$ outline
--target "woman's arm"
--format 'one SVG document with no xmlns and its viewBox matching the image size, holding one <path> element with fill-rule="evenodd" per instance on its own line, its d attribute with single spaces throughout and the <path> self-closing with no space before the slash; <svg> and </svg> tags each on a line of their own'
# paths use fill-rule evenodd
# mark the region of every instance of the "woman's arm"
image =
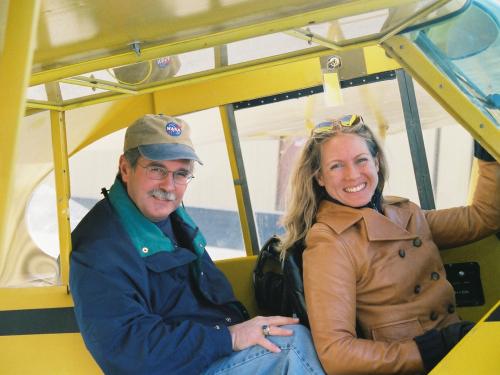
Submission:
<svg viewBox="0 0 500 375">
<path fill-rule="evenodd" d="M 432 234 L 434 242 L 440 249 L 459 246 L 468 243 L 479 240 L 500 230 L 500 166 L 496 161 L 488 162 L 478 159 L 479 171 L 478 181 L 471 205 L 464 207 L 428 211 L 424 212 Z"/>
</svg>

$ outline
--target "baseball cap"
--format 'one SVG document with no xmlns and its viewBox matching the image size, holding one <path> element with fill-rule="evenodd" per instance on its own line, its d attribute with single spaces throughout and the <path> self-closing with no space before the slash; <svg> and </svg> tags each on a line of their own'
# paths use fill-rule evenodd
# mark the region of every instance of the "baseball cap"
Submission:
<svg viewBox="0 0 500 375">
<path fill-rule="evenodd" d="M 181 119 L 160 114 L 160 115 L 147 114 L 137 120 L 127 128 L 125 136 L 124 147 L 124 152 L 137 147 L 142 156 L 150 160 L 177 160 L 181 159 L 194 160 L 201 164 L 203 164 L 195 152 L 190 136 L 190 128 L 188 124 Z"/>
</svg>

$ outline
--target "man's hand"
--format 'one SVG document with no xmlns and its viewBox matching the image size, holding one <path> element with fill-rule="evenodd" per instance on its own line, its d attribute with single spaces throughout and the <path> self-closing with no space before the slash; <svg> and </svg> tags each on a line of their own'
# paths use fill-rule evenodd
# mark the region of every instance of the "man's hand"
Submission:
<svg viewBox="0 0 500 375">
<path fill-rule="evenodd" d="M 272 352 L 281 352 L 280 348 L 266 338 L 263 331 L 263 326 L 266 325 L 269 327 L 268 336 L 289 336 L 293 335 L 293 330 L 281 328 L 282 325 L 297 324 L 300 320 L 297 318 L 279 316 L 270 316 L 268 317 L 258 316 L 245 322 L 228 327 L 231 335 L 233 351 L 239 351 L 257 344 Z"/>
</svg>

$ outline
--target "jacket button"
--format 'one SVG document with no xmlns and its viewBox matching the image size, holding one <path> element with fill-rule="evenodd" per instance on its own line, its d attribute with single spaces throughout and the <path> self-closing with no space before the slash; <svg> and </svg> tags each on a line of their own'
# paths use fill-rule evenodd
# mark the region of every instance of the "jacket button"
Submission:
<svg viewBox="0 0 500 375">
<path fill-rule="evenodd" d="M 420 285 L 416 285 L 414 289 L 414 293 L 417 294 L 419 294 L 421 290 L 421 286 Z"/>
<path fill-rule="evenodd" d="M 451 303 L 448 307 L 448 313 L 452 314 L 453 313 L 455 312 L 455 306 L 452 304 Z"/>
<path fill-rule="evenodd" d="M 227 317 L 225 318 L 226 322 L 230 323 L 232 321 L 230 317 Z"/>
<path fill-rule="evenodd" d="M 435 272 L 432 272 L 431 275 L 431 279 L 435 281 L 439 280 L 440 278 L 440 277 L 439 273 Z"/>
<path fill-rule="evenodd" d="M 404 258 L 406 254 L 404 249 L 400 249 L 399 252 L 398 251 L 400 257 L 403 258 Z"/>
<path fill-rule="evenodd" d="M 216 330 L 220 330 L 220 326 L 219 325 L 215 325 L 214 327 Z"/>
<path fill-rule="evenodd" d="M 413 245 L 416 247 L 420 247 L 422 244 L 422 240 L 419 238 L 415 238 L 413 241 Z"/>
<path fill-rule="evenodd" d="M 434 311 L 432 313 L 431 311 L 430 318 L 433 321 L 437 320 L 438 316 L 438 313 Z"/>
<path fill-rule="evenodd" d="M 147 254 L 149 250 L 147 247 L 143 247 L 142 250 L 143 253 Z"/>
</svg>

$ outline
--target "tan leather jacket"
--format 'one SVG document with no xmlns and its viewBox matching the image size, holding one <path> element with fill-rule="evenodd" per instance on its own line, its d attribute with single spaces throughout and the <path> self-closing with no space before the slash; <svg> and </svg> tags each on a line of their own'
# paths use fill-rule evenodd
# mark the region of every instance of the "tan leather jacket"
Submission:
<svg viewBox="0 0 500 375">
<path fill-rule="evenodd" d="M 303 258 L 305 295 L 311 329 L 317 352 L 327 374 L 378 374 L 401 373 L 410 374 L 423 372 L 423 363 L 413 338 L 433 328 L 440 328 L 459 320 L 455 310 L 455 300 L 453 288 L 447 280 L 438 248 L 453 247 L 480 239 L 500 229 L 500 166 L 495 162 L 480 162 L 480 176 L 472 206 L 440 210 L 424 211 L 407 199 L 386 197 L 383 207 L 385 216 L 369 208 L 357 209 L 322 201 L 315 223 L 308 234 Z M 356 338 L 356 320 L 366 339 Z"/>
</svg>

